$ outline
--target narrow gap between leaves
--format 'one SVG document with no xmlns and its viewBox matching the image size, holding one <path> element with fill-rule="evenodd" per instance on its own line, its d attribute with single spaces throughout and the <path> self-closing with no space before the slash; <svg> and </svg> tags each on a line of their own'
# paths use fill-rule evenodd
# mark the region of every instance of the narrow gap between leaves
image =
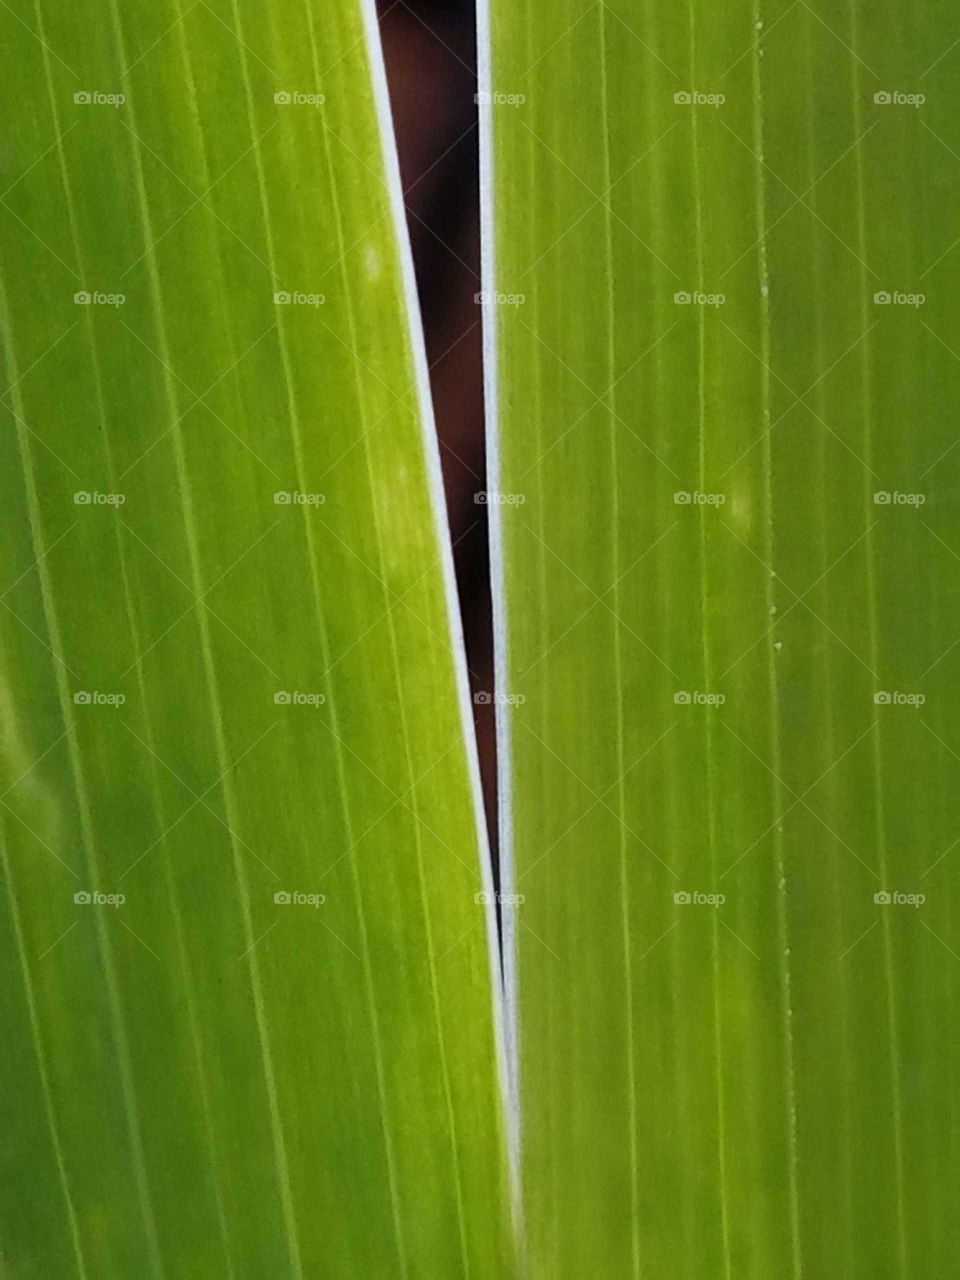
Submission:
<svg viewBox="0 0 960 1280">
<path fill-rule="evenodd" d="M 498 733 L 502 753 L 508 743 L 497 714 L 495 690 L 505 659 L 501 593 L 498 589 L 495 611 L 490 562 L 500 555 L 499 524 L 486 501 L 487 451 L 493 466 L 491 485 L 497 487 L 496 361 L 478 302 L 492 269 L 491 208 L 481 197 L 481 182 L 491 183 L 489 121 L 478 117 L 478 22 L 481 45 L 480 79 L 489 77 L 488 0 L 376 0 L 405 214 L 410 237 L 443 486 L 451 538 L 471 704 L 464 712 L 465 728 L 472 712 L 479 768 L 478 822 L 486 820 L 483 887 L 495 893 L 494 907 L 486 906 L 494 992 L 495 1035 L 503 1097 L 512 1216 L 518 1248 L 524 1236 L 520 1173 L 520 1132 L 517 993 L 512 914 L 501 909 L 501 884 L 512 877 L 509 832 L 501 841 L 498 819 L 509 818 L 508 770 L 498 779 Z"/>
<path fill-rule="evenodd" d="M 484 501 L 486 485 L 481 311 L 475 296 L 481 291 L 475 5 L 469 0 L 379 0 L 380 26 L 424 331 L 463 629 L 495 886 L 500 890 L 497 839 L 497 774 L 488 509 Z"/>
</svg>

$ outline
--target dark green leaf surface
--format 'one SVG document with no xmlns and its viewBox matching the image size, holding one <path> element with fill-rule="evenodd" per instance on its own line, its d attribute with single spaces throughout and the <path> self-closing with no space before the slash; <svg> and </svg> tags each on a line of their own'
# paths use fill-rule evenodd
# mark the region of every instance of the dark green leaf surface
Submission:
<svg viewBox="0 0 960 1280">
<path fill-rule="evenodd" d="M 489 328 L 495 498 L 506 885 L 508 915 L 530 1274 L 541 1277 L 949 1276 L 956 1271 L 958 1007 L 957 840 L 960 499 L 957 201 L 960 197 L 957 14 L 943 3 L 509 3 L 491 0 L 486 110 Z"/>
<path fill-rule="evenodd" d="M 476 783 L 445 525 L 401 210 L 372 4 L 14 3 L 0 10 L 5 131 L 0 156 L 2 571 L 0 626 L 2 914 L 0 1243 L 11 1278 L 502 1275 L 504 1266 L 503 1165 L 494 1013 Z"/>
</svg>

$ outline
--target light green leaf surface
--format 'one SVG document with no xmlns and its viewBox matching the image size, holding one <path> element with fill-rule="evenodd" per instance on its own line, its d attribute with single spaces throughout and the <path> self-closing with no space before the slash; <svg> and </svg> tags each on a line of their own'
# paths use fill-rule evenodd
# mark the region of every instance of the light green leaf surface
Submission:
<svg viewBox="0 0 960 1280">
<path fill-rule="evenodd" d="M 473 896 L 489 886 L 478 820 L 476 776 L 444 518 L 412 283 L 372 5 L 12 2 L 0 11 L 5 131 L 0 162 L 0 329 L 2 333 L 2 606 L 0 617 L 2 913 L 0 1242 L 6 1275 L 23 1278 L 497 1275 L 504 1271 L 503 1158 L 487 915 Z"/>
<path fill-rule="evenodd" d="M 489 401 L 493 427 L 504 816 L 505 893 L 524 896 L 508 921 L 530 1274 L 539 1277 L 933 1277 L 957 1272 L 960 933 L 957 914 L 960 500 L 957 202 L 960 197 L 957 13 L 944 3 L 650 3 L 490 0 L 480 34 L 487 40 L 485 131 L 488 241 Z M 924 895 L 920 907 L 874 895 Z"/>
</svg>

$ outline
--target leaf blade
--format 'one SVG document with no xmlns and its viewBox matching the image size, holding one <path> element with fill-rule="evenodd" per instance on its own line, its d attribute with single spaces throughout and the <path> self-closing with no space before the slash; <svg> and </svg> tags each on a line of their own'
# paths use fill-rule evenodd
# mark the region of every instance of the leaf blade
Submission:
<svg viewBox="0 0 960 1280">
<path fill-rule="evenodd" d="M 290 1274 L 416 1271 L 429 1263 L 492 1274 L 505 1254 L 493 981 L 480 890 L 484 857 L 459 658 L 451 643 L 452 586 L 405 245 L 382 136 L 387 122 L 372 10 L 349 7 L 323 26 L 306 10 L 280 29 L 269 7 L 176 6 L 112 14 L 112 25 L 60 6 L 34 34 L 8 14 L 11 70 L 30 109 L 17 112 L 0 254 L 7 300 L 3 327 L 11 429 L 6 436 L 10 592 L 3 622 L 6 741 L 5 871 L 17 906 L 4 935 L 32 976 L 27 996 L 10 997 L 10 1026 L 37 1037 L 39 1066 L 18 1046 L 12 1079 L 46 1099 L 54 1156 L 35 1161 L 45 1109 L 18 1121 L 2 1208 L 10 1262 L 27 1273 Z M 86 78 L 104 94 L 123 83 L 127 103 L 72 102 Z M 76 290 L 128 293 L 123 306 L 73 305 Z M 17 1215 L 22 1166 L 39 1205 L 68 1207 Z M 127 894 L 121 907 L 72 902 L 73 891 Z M 83 81 L 52 51 L 70 46 L 82 54 Z M 324 895 L 321 906 L 273 902 L 274 893 Z M 274 292 L 323 294 L 325 302 L 274 302 Z M 326 92 L 322 108 L 273 97 Z"/>
<path fill-rule="evenodd" d="M 953 974 L 926 946 L 924 921 L 949 944 L 953 914 L 948 874 L 915 917 L 872 901 L 893 878 L 914 892 L 952 840 L 945 778 L 951 774 L 948 692 L 925 681 L 948 661 L 955 625 L 953 567 L 919 522 L 884 522 L 876 491 L 924 492 L 946 529 L 956 520 L 948 458 L 955 376 L 928 310 L 872 301 L 895 280 L 940 310 L 950 236 L 940 201 L 918 193 L 954 189 L 956 166 L 927 145 L 928 129 L 951 142 L 942 109 L 946 78 L 919 108 L 873 99 L 888 81 L 916 87 L 943 50 L 934 11 L 894 12 L 881 35 L 858 6 L 690 7 L 668 14 L 653 6 L 533 6 L 522 12 L 487 6 L 487 218 L 490 229 L 488 340 L 498 365 L 490 391 L 500 535 L 495 581 L 501 619 L 501 755 L 510 770 L 506 840 L 516 868 L 505 892 L 517 893 L 514 991 L 526 1212 L 533 1274 L 797 1274 L 842 1268 L 901 1274 L 948 1265 L 952 1234 L 936 1219 L 942 1186 L 917 1170 L 954 1160 L 914 1087 L 929 1072 L 944 1082 L 953 1053 L 935 1035 L 936 1011 L 952 1007 Z M 898 720 L 872 699 L 891 685 L 930 700 Z M 722 907 L 673 901 L 673 893 L 726 894 Z"/>
</svg>

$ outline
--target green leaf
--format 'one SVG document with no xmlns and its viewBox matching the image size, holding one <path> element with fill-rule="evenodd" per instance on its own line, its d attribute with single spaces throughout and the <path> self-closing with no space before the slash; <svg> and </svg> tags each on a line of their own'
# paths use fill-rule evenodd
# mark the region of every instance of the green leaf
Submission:
<svg viewBox="0 0 960 1280">
<path fill-rule="evenodd" d="M 3 862 L 2 1127 L 0 1226 L 6 1270 L 15 1277 L 499 1275 L 506 1264 L 503 1153 L 490 911 L 474 899 L 490 887 L 441 486 L 373 5 L 108 4 L 15 2 L 0 12 L 6 127 L 0 171 L 0 320 L 3 348 L 0 848 Z"/>
<path fill-rule="evenodd" d="M 960 1168 L 952 1101 L 958 1068 L 957 839 L 960 483 L 954 403 L 960 390 L 955 209 L 960 192 L 956 28 L 943 4 L 705 3 L 491 3 L 482 12 L 485 191 L 488 370 L 504 813 L 501 842 L 508 941 L 508 1002 L 522 1110 L 522 1168 L 532 1276 L 928 1276 L 952 1274 L 959 1242 L 952 1204 Z"/>
</svg>

